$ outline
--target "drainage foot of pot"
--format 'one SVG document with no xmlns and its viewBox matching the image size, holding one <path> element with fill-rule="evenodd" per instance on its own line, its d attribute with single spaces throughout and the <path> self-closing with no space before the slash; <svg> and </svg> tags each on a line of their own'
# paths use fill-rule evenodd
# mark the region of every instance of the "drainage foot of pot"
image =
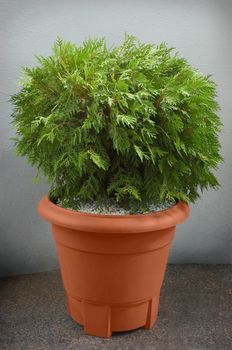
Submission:
<svg viewBox="0 0 232 350">
<path fill-rule="evenodd" d="M 148 307 L 147 320 L 145 326 L 142 328 L 147 329 L 152 329 L 157 319 L 158 313 L 158 304 L 159 298 L 156 297 L 156 298 L 151 299 L 149 302 Z"/>
<path fill-rule="evenodd" d="M 112 332 L 120 332 L 135 329 L 142 327 L 146 329 L 151 329 L 157 319 L 159 296 L 155 295 L 152 299 L 141 302 L 133 302 L 125 304 L 114 305 L 110 304 L 97 304 L 93 302 L 82 299 L 74 298 L 67 294 L 67 302 L 68 312 L 75 321 L 84 326 L 84 332 L 86 334 L 103 338 L 107 338 L 111 336 Z"/>
<path fill-rule="evenodd" d="M 111 328 L 111 310 L 110 306 L 106 305 L 97 305 L 91 304 L 87 302 L 83 302 L 84 327 L 84 333 L 90 335 L 96 336 L 104 338 L 108 338 L 111 337 L 112 333 Z"/>
</svg>

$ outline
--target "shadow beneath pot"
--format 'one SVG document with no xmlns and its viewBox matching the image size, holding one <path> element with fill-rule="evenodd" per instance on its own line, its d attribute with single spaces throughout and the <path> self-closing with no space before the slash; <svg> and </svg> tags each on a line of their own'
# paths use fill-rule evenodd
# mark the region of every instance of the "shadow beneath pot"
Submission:
<svg viewBox="0 0 232 350">
<path fill-rule="evenodd" d="M 140 327 L 138 328 L 126 331 L 122 331 L 114 332 L 112 334 L 113 337 L 125 336 L 135 333 L 140 329 L 143 329 L 143 327 Z"/>
</svg>

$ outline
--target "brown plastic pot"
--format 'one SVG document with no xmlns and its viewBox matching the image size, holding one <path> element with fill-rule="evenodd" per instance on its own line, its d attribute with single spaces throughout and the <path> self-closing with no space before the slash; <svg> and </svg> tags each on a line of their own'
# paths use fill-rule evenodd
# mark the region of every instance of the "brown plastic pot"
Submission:
<svg viewBox="0 0 232 350">
<path fill-rule="evenodd" d="M 52 203 L 47 197 L 43 197 L 39 204 L 38 210 L 42 217 L 51 222 L 59 259 L 64 288 L 66 292 L 68 312 L 75 321 L 83 325 L 85 333 L 101 337 L 110 337 L 113 332 L 130 330 L 141 327 L 148 329 L 152 328 L 157 318 L 160 290 L 165 272 L 171 242 L 174 238 L 175 226 L 185 220 L 189 214 L 189 205 L 180 202 L 169 209 L 155 213 L 136 215 L 99 215 L 83 213 L 64 209 Z"/>
</svg>

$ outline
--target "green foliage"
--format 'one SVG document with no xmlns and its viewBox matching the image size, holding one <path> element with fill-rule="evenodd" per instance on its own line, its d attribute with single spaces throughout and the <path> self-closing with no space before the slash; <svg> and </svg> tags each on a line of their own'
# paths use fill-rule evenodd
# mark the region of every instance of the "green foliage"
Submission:
<svg viewBox="0 0 232 350">
<path fill-rule="evenodd" d="M 149 205 L 172 200 L 194 201 L 199 195 L 199 191 L 211 187 L 217 187 L 218 183 L 213 173 L 221 160 L 218 136 L 221 124 L 217 114 L 216 90 L 215 85 L 208 76 L 204 76 L 171 50 L 165 44 L 155 47 L 150 44 L 143 44 L 133 37 L 127 35 L 121 46 L 108 49 L 104 40 L 87 40 L 79 47 L 60 39 L 54 44 L 52 55 L 46 58 L 37 56 L 38 66 L 25 69 L 21 81 L 22 87 L 20 92 L 11 98 L 14 105 L 13 121 L 17 131 L 16 147 L 19 155 L 27 156 L 28 160 L 46 175 L 51 183 L 51 199 L 65 200 L 71 206 L 79 202 L 94 200 L 101 202 L 109 198 L 115 198 L 122 206 L 133 210 L 137 207 L 145 208 Z"/>
</svg>

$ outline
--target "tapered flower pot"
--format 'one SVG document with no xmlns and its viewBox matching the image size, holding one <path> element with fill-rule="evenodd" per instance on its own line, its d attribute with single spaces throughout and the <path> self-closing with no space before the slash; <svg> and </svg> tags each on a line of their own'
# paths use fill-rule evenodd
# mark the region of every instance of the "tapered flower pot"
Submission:
<svg viewBox="0 0 232 350">
<path fill-rule="evenodd" d="M 85 333 L 101 337 L 110 337 L 113 332 L 130 330 L 141 327 L 149 329 L 153 326 L 157 318 L 160 290 L 162 284 L 171 242 L 174 237 L 175 226 L 185 220 L 189 214 L 189 206 L 179 202 L 171 208 L 160 212 L 140 215 L 102 215 L 88 214 L 64 209 L 52 203 L 47 197 L 42 197 L 38 209 L 41 216 L 51 222 L 59 259 L 64 288 L 66 292 L 68 312 L 75 321 L 83 325 Z"/>
</svg>

